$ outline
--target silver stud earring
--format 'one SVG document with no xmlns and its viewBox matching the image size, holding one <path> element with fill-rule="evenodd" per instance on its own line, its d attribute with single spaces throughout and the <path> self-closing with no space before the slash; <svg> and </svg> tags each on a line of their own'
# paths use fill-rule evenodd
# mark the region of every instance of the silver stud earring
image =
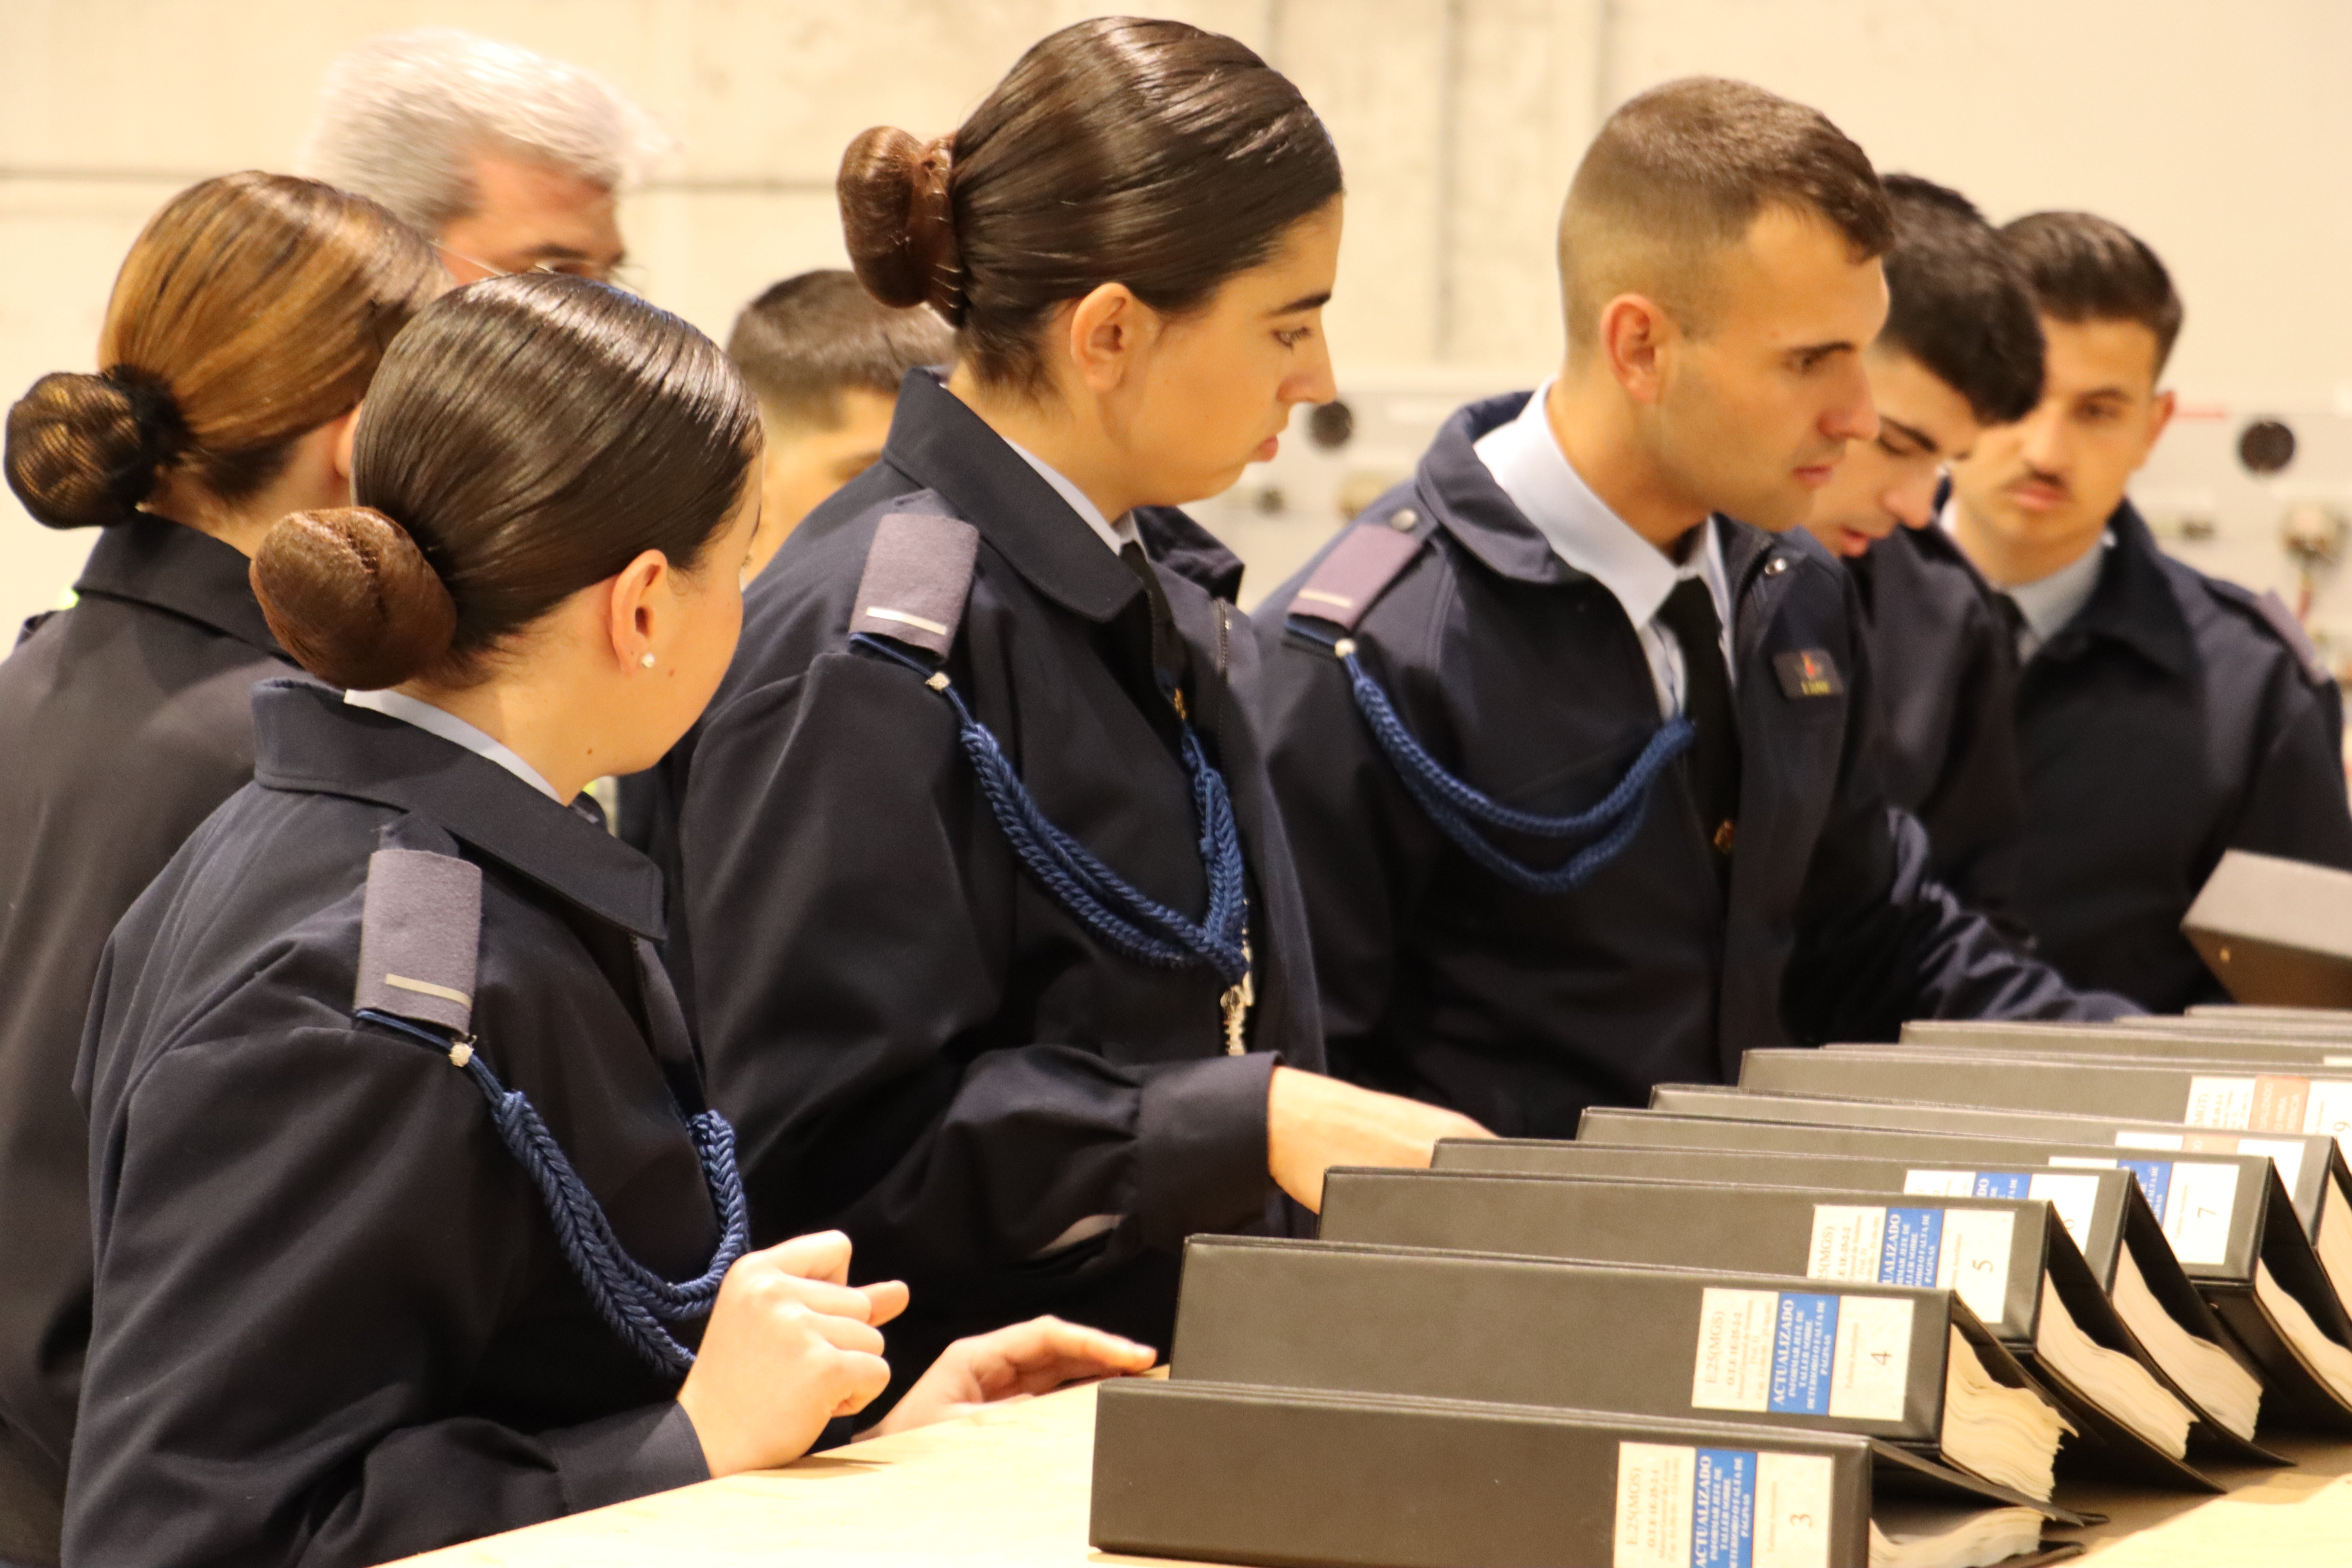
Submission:
<svg viewBox="0 0 2352 1568">
<path fill-rule="evenodd" d="M 641 667 L 649 669 L 655 668 L 656 662 L 655 654 L 648 652 L 642 656 L 640 661 Z"/>
</svg>

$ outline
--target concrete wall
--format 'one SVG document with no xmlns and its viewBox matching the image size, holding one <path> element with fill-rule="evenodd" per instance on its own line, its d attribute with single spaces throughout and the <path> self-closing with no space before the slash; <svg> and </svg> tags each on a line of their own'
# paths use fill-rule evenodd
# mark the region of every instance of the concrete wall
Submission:
<svg viewBox="0 0 2352 1568">
<path fill-rule="evenodd" d="M 2352 198 L 2336 174 L 2352 132 L 2352 7 L 2325 0 L 1204 0 L 1145 7 L 1236 34 L 1292 74 L 1326 117 L 1346 159 L 1351 191 L 1346 258 L 1328 326 L 1343 375 L 1444 363 L 1491 366 L 1501 379 L 1533 378 L 1559 353 L 1549 238 L 1560 192 L 1599 114 L 1641 87 L 1696 69 L 1740 75 L 1822 106 L 1888 167 L 1917 170 L 1969 189 L 1997 217 L 2052 204 L 2096 207 L 2137 227 L 2175 265 L 2190 308 L 2176 377 L 2193 395 L 2268 398 L 2275 407 L 2352 405 L 2352 299 L 2338 283 L 2352 248 Z M 660 116 L 682 145 L 625 216 L 646 293 L 718 334 L 741 300 L 776 276 L 841 260 L 830 178 L 846 138 L 880 121 L 925 133 L 950 129 L 1031 40 L 1098 8 L 1066 0 L 0 0 L 0 393 L 52 368 L 87 368 L 113 268 L 141 223 L 173 190 L 210 173 L 288 163 L 325 62 L 356 38 L 428 22 L 463 26 L 572 58 L 605 73 Z M 0 496 L 0 627 L 58 598 L 89 541 L 39 530 Z"/>
</svg>

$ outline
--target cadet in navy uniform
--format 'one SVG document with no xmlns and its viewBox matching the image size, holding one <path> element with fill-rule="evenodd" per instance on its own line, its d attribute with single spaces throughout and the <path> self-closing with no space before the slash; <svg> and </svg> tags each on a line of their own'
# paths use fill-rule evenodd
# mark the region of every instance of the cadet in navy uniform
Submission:
<svg viewBox="0 0 2352 1568">
<path fill-rule="evenodd" d="M 112 292 L 98 350 L 103 374 L 44 375 L 10 411 L 5 466 L 11 489 L 43 524 L 100 531 L 69 607 L 35 619 L 0 676 L 0 1562 L 53 1563 L 87 1329 L 90 1264 L 85 1126 L 71 1096 L 74 1065 L 101 950 L 115 923 L 198 824 L 253 775 L 252 683 L 290 670 L 247 585 L 247 552 L 288 510 L 348 503 L 351 416 L 391 335 L 446 281 L 428 244 L 373 203 L 291 176 L 247 173 L 205 181 L 171 198 L 132 245 Z"/>
<path fill-rule="evenodd" d="M 291 514 L 259 542 L 253 582 L 275 634 L 327 686 L 289 678 L 256 689 L 257 776 L 201 828 L 125 918 L 106 949 L 77 1088 L 89 1112 L 96 1265 L 94 1323 L 66 1507 L 68 1563 L 364 1564 L 793 1456 L 887 1385 L 878 1324 L 905 1303 L 903 1285 L 847 1286 L 845 1238 L 816 1235 L 751 1256 L 728 1124 L 705 1107 L 698 1060 L 652 944 L 663 926 L 659 875 L 577 801 L 591 776 L 658 755 L 696 715 L 722 674 L 740 623 L 739 574 L 757 522 L 757 412 L 715 344 L 631 296 L 581 279 L 534 275 L 477 283 L 429 307 L 387 353 L 356 435 L 356 508 Z M 961 1345 L 919 1382 L 892 1420 L 909 1426 L 994 1394 L 1150 1363 L 1149 1350 L 1048 1321 Z"/>
<path fill-rule="evenodd" d="M 2039 952 L 2076 984 L 2118 990 L 2155 1011 L 2225 997 L 2178 925 L 2223 852 L 2231 847 L 2352 868 L 2352 832 L 2341 754 L 2341 695 L 2318 654 L 2283 602 L 2205 575 L 2161 552 L 2124 491 L 2173 412 L 2158 380 L 2183 319 L 2181 306 L 2159 258 L 2119 225 L 2083 213 L 2043 213 L 2015 220 L 2002 231 L 2035 288 L 2048 345 L 2048 387 L 2024 420 L 1986 434 L 1969 460 L 1956 464 L 1943 525 L 2010 604 L 2022 666 L 2014 715 L 2025 824 L 2019 915 L 2039 940 Z"/>
<path fill-rule="evenodd" d="M 1560 224 L 1569 364 L 1541 390 L 1475 403 L 1454 416 L 1417 470 L 1260 610 L 1270 763 L 1307 889 L 1334 1070 L 1462 1110 L 1502 1133 L 1570 1137 L 1588 1104 L 1640 1103 L 1656 1082 L 1731 1078 L 1746 1047 L 1891 1037 L 1903 1018 L 1925 1016 L 2105 1016 L 2125 1004 L 2076 997 L 2047 969 L 2022 960 L 1929 878 L 1917 823 L 1888 805 L 1876 761 L 1874 692 L 1850 580 L 1797 524 L 1849 443 L 1877 435 L 1861 357 L 1887 311 L 1878 257 L 1891 237 L 1885 195 L 1863 153 L 1817 113 L 1742 83 L 1693 79 L 1645 92 L 1612 116 L 1580 166 Z"/>
<path fill-rule="evenodd" d="M 2023 815 L 2011 728 L 2016 669 L 2011 635 L 1988 585 L 1933 520 L 1943 467 L 1969 453 L 1982 426 L 2020 420 L 2040 401 L 2042 342 L 2030 281 L 2000 237 L 1965 196 L 1921 178 L 1885 176 L 1895 238 L 1883 260 L 1891 306 L 1886 325 L 1862 357 L 1880 428 L 1874 440 L 1854 442 L 1815 500 L 1805 528 L 1843 561 L 1855 584 L 1881 723 L 1884 783 L 1889 801 L 1917 816 L 1930 841 L 1929 873 L 1969 908 L 2004 921 L 2015 895 Z"/>
<path fill-rule="evenodd" d="M 1329 1163 L 1425 1163 L 1436 1137 L 1477 1131 L 1465 1120 L 1325 1079 L 1304 915 L 1256 742 L 1237 698 L 1257 652 L 1239 613 L 1150 556 L 1173 526 L 1150 509 L 1215 493 L 1273 450 L 1291 405 L 1334 395 L 1318 324 L 1340 238 L 1339 167 L 1326 132 L 1292 86 L 1238 43 L 1175 22 L 1110 18 L 1078 24 L 1035 45 L 950 139 L 876 129 L 850 146 L 839 178 L 850 257 L 885 304 L 929 303 L 959 330 L 953 374 L 908 376 L 881 460 L 793 535 L 749 594 L 743 646 L 695 742 L 681 832 L 694 988 L 717 1100 L 740 1128 L 756 1236 L 838 1224 L 866 1266 L 909 1280 L 918 1302 L 891 1342 L 910 1348 L 1044 1309 L 1164 1345 L 1185 1235 L 1290 1225 L 1280 1193 L 1313 1205 Z"/>
</svg>

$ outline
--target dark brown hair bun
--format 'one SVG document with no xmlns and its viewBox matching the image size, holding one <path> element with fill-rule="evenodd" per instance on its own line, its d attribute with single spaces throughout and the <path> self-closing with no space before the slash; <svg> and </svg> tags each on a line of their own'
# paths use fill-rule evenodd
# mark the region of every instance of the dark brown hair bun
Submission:
<svg viewBox="0 0 2352 1568">
<path fill-rule="evenodd" d="M 450 592 L 405 530 L 384 514 L 367 506 L 291 513 L 271 529 L 251 562 L 250 582 L 273 634 L 305 669 L 335 686 L 374 691 L 396 685 L 439 665 L 449 654 L 457 615 Z"/>
<path fill-rule="evenodd" d="M 36 520 L 56 530 L 101 526 L 124 521 L 153 489 L 159 468 L 176 456 L 186 441 L 186 429 L 169 392 L 159 381 L 120 364 L 100 375 L 58 372 L 41 377 L 11 408 L 6 420 L 5 466 L 7 485 Z"/>
<path fill-rule="evenodd" d="M 856 275 L 878 301 L 898 308 L 927 304 L 951 326 L 961 326 L 964 311 L 961 260 L 948 183 L 953 158 L 953 136 L 921 142 L 897 127 L 874 127 L 857 136 L 845 152 L 837 179 L 837 195 L 844 216 L 845 242 Z"/>
</svg>

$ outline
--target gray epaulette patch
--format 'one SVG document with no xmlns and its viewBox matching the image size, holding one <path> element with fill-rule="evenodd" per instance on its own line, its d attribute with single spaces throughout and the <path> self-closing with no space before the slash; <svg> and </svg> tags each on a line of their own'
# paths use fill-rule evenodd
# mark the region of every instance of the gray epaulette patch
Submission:
<svg viewBox="0 0 2352 1568">
<path fill-rule="evenodd" d="M 2266 590 L 2251 596 L 2252 605 L 2294 655 L 2306 678 L 2315 686 L 2327 685 L 2333 679 L 2323 655 L 2294 614 L 2275 591 Z"/>
<path fill-rule="evenodd" d="M 978 532 L 971 525 L 953 518 L 915 512 L 893 512 L 880 519 L 867 555 L 849 622 L 849 632 L 877 636 L 926 651 L 943 661 L 950 654 L 961 619 L 976 561 Z"/>
<path fill-rule="evenodd" d="M 371 855 L 365 895 L 354 1010 L 371 1009 L 464 1033 L 469 1032 L 481 924 L 481 873 L 478 866 L 457 858 L 425 851 L 386 848 Z"/>
</svg>

